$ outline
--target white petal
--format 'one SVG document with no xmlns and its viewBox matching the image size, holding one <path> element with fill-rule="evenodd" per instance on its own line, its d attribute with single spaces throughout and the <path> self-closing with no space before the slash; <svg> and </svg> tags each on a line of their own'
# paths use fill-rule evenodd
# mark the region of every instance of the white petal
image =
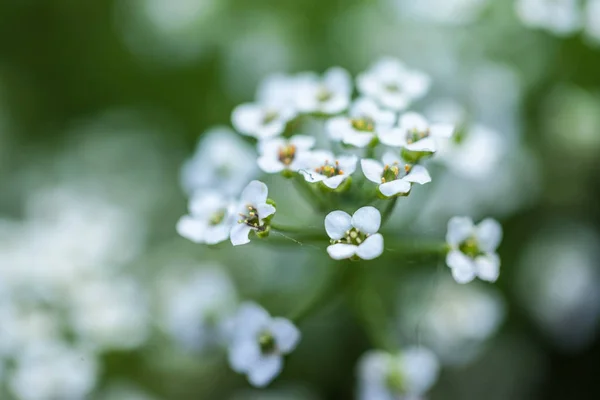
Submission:
<svg viewBox="0 0 600 400">
<path fill-rule="evenodd" d="M 204 240 L 205 234 L 207 227 L 206 222 L 187 215 L 181 217 L 178 222 L 176 227 L 178 234 L 187 239 L 192 241 L 196 243 L 202 243 Z"/>
<path fill-rule="evenodd" d="M 260 357 L 251 368 L 248 372 L 248 379 L 251 384 L 256 387 L 264 387 L 270 383 L 277 375 L 279 375 L 283 367 L 283 358 L 279 355 L 274 354 L 266 356 Z"/>
<path fill-rule="evenodd" d="M 237 131 L 245 135 L 255 136 L 256 134 L 262 118 L 262 107 L 256 104 L 246 103 L 238 106 L 233 110 L 232 117 L 232 124 Z"/>
<path fill-rule="evenodd" d="M 357 250 L 357 246 L 348 244 L 343 244 L 339 243 L 337 244 L 331 245 L 327 247 L 327 251 L 332 259 L 339 260 L 346 259 L 351 257 L 355 254 Z"/>
<path fill-rule="evenodd" d="M 475 229 L 475 234 L 479 248 L 485 252 L 494 252 L 499 245 L 502 239 L 502 227 L 495 219 L 487 218 L 479 223 Z"/>
<path fill-rule="evenodd" d="M 496 254 L 490 253 L 483 256 L 479 256 L 475 258 L 476 273 L 479 278 L 483 280 L 491 282 L 495 282 L 499 278 L 500 258 Z"/>
<path fill-rule="evenodd" d="M 316 138 L 312 136 L 302 135 L 296 135 L 291 138 L 290 139 L 289 143 L 295 146 L 296 146 L 297 150 L 308 150 L 312 148 L 315 144 L 316 140 Z"/>
<path fill-rule="evenodd" d="M 268 194 L 268 190 L 267 185 L 260 181 L 253 180 L 246 186 L 241 195 L 241 199 L 244 204 L 255 205 L 262 204 L 266 202 Z"/>
<path fill-rule="evenodd" d="M 347 212 L 337 210 L 329 213 L 325 218 L 325 228 L 327 233 L 330 238 L 336 240 L 340 239 L 345 236 L 346 231 L 352 228 L 352 220 L 351 216 Z"/>
<path fill-rule="evenodd" d="M 235 246 L 242 245 L 246 244 L 250 242 L 249 234 L 252 229 L 247 225 L 242 223 L 238 223 L 233 226 L 230 232 L 230 239 L 231 243 Z"/>
<path fill-rule="evenodd" d="M 248 338 L 243 340 L 238 340 L 233 343 L 229 349 L 228 356 L 228 360 L 231 368 L 238 373 L 246 373 L 260 357 L 260 347 L 257 341 L 253 338 Z"/>
<path fill-rule="evenodd" d="M 228 239 L 231 228 L 230 224 L 223 223 L 216 226 L 207 227 L 206 234 L 204 240 L 206 244 L 213 245 L 224 241 Z"/>
<path fill-rule="evenodd" d="M 384 144 L 388 146 L 397 147 L 406 146 L 406 130 L 399 128 L 394 128 L 392 129 L 386 130 L 379 133 L 379 140 Z"/>
<path fill-rule="evenodd" d="M 329 119 L 326 123 L 326 130 L 330 138 L 335 141 L 341 141 L 347 134 L 347 133 L 351 131 L 351 126 L 349 120 L 345 117 L 336 117 Z"/>
<path fill-rule="evenodd" d="M 347 175 L 338 175 L 333 177 L 324 179 L 323 182 L 326 186 L 332 189 L 334 189 L 338 188 L 341 183 L 347 178 Z"/>
<path fill-rule="evenodd" d="M 326 179 L 327 179 L 327 177 L 314 171 L 305 169 L 303 169 L 299 171 L 303 176 L 307 182 L 313 183 L 322 181 Z"/>
<path fill-rule="evenodd" d="M 404 93 L 400 92 L 390 92 L 386 90 L 381 94 L 380 98 L 380 102 L 383 106 L 393 110 L 398 111 L 406 109 L 410 103 L 411 99 Z"/>
<path fill-rule="evenodd" d="M 270 155 L 265 155 L 258 158 L 257 162 L 259 167 L 266 173 L 276 173 L 280 172 L 285 168 L 284 164 Z"/>
<path fill-rule="evenodd" d="M 352 219 L 352 225 L 363 233 L 372 234 L 377 232 L 381 224 L 381 215 L 378 209 L 374 207 L 370 206 L 366 206 L 359 209 L 353 214 Z"/>
<path fill-rule="evenodd" d="M 354 173 L 356 169 L 356 165 L 358 161 L 358 157 L 357 157 L 353 155 L 342 155 L 337 158 L 340 168 L 344 173 L 346 175 L 350 175 Z"/>
<path fill-rule="evenodd" d="M 273 139 L 262 140 L 258 142 L 257 147 L 258 153 L 262 155 L 269 155 L 273 158 L 275 158 L 278 152 L 279 148 L 285 146 L 287 143 L 285 139 L 281 138 L 271 138 Z"/>
<path fill-rule="evenodd" d="M 265 203 L 257 205 L 257 209 L 258 215 L 261 220 L 266 218 L 272 215 L 276 212 L 276 208 L 273 205 Z"/>
<path fill-rule="evenodd" d="M 377 233 L 368 237 L 364 242 L 359 245 L 356 254 L 361 258 L 365 260 L 371 260 L 381 255 L 383 251 L 384 246 L 384 242 L 382 234 Z"/>
<path fill-rule="evenodd" d="M 426 74 L 422 72 L 418 71 L 411 71 L 407 74 L 407 78 L 405 79 L 403 87 L 410 97 L 415 98 L 419 98 L 425 95 L 429 89 L 431 81 L 431 78 Z"/>
<path fill-rule="evenodd" d="M 382 164 L 375 160 L 369 159 L 361 159 L 361 168 L 366 178 L 375 183 L 380 183 L 384 168 Z"/>
<path fill-rule="evenodd" d="M 283 318 L 274 318 L 271 323 L 269 328 L 276 341 L 279 351 L 285 354 L 289 353 L 295 349 L 300 339 L 301 335 L 299 330 L 290 320 Z"/>
<path fill-rule="evenodd" d="M 459 246 L 461 243 L 472 235 L 474 230 L 474 225 L 472 219 L 468 217 L 454 217 L 449 220 L 447 232 L 446 237 L 446 241 L 450 246 L 455 247 Z"/>
<path fill-rule="evenodd" d="M 197 216 L 203 218 L 208 215 L 221 209 L 226 202 L 222 195 L 217 192 L 213 191 L 202 190 L 202 191 L 195 193 L 192 197 L 189 202 L 189 208 L 190 212 L 193 216 Z"/>
<path fill-rule="evenodd" d="M 324 75 L 324 81 L 328 88 L 336 92 L 344 94 L 350 94 L 352 87 L 352 80 L 350 74 L 344 69 L 340 67 L 332 67 L 327 70 Z"/>
<path fill-rule="evenodd" d="M 374 139 L 375 135 L 371 133 L 352 133 L 344 136 L 343 141 L 345 143 L 356 147 L 363 148 L 367 146 Z"/>
<path fill-rule="evenodd" d="M 407 389 L 411 394 L 421 395 L 428 391 L 436 381 L 439 373 L 439 363 L 435 355 L 430 350 L 420 347 L 418 348 L 414 347 L 404 350 L 401 354 L 401 360 L 406 381 Z"/>
<path fill-rule="evenodd" d="M 446 261 L 447 265 L 452 269 L 452 273 L 453 277 L 457 283 L 463 284 L 472 281 L 475 277 L 475 265 L 473 261 L 468 257 L 459 251 L 452 251 L 447 254 Z"/>
<path fill-rule="evenodd" d="M 430 127 L 430 131 L 431 135 L 437 138 L 451 138 L 454 132 L 454 126 L 450 124 L 434 124 Z"/>
<path fill-rule="evenodd" d="M 245 302 L 240 305 L 235 317 L 235 335 L 238 337 L 247 337 L 256 340 L 256 336 L 264 329 L 267 329 L 271 321 L 271 318 L 269 314 L 264 308 L 257 304 L 252 302 Z"/>
<path fill-rule="evenodd" d="M 431 182 L 431 177 L 429 173 L 425 167 L 420 165 L 416 165 L 411 168 L 410 173 L 405 177 L 403 179 L 409 182 L 421 184 L 421 185 L 427 183 Z"/>
<path fill-rule="evenodd" d="M 425 131 L 430 127 L 427 121 L 422 115 L 415 112 L 407 112 L 400 116 L 399 123 L 400 128 L 406 132 L 407 130 L 411 130 L 415 129 L 420 132 Z"/>
<path fill-rule="evenodd" d="M 425 138 L 418 140 L 412 143 L 407 144 L 403 147 L 410 151 L 423 152 L 435 152 L 437 148 L 435 140 L 433 137 L 430 136 Z"/>
<path fill-rule="evenodd" d="M 396 152 L 392 151 L 386 151 L 382 157 L 383 164 L 386 165 L 392 165 L 396 163 L 400 165 L 404 163 L 403 161 Z"/>
<path fill-rule="evenodd" d="M 405 194 L 411 191 L 411 184 L 409 181 L 402 179 L 398 179 L 393 181 L 392 181 L 381 184 L 378 188 L 382 195 L 388 197 L 392 197 L 401 194 Z"/>
</svg>

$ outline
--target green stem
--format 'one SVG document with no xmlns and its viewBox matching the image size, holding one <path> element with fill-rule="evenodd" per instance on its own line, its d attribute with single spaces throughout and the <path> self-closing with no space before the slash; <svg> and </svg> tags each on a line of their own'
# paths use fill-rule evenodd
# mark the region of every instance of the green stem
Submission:
<svg viewBox="0 0 600 400">
<path fill-rule="evenodd" d="M 304 198 L 311 206 L 315 206 L 315 202 L 319 211 L 327 211 L 327 205 L 322 197 L 309 186 L 300 173 L 298 173 L 293 179 L 293 183 L 296 189 Z"/>
<path fill-rule="evenodd" d="M 398 199 L 398 197 L 396 197 L 391 200 L 389 200 L 388 204 L 384 211 L 383 210 L 382 219 L 382 225 L 383 225 L 388 221 L 391 216 L 393 212 Z"/>
<path fill-rule="evenodd" d="M 415 241 L 415 239 L 410 239 L 390 236 L 382 233 L 384 237 L 386 250 L 397 255 L 399 254 L 411 256 L 444 255 L 449 251 L 448 245 L 444 242 L 440 241 Z"/>
<path fill-rule="evenodd" d="M 271 229 L 284 233 L 300 233 L 304 231 L 302 228 L 298 227 L 289 226 L 285 225 L 281 225 L 275 222 L 271 221 L 270 223 Z"/>
</svg>

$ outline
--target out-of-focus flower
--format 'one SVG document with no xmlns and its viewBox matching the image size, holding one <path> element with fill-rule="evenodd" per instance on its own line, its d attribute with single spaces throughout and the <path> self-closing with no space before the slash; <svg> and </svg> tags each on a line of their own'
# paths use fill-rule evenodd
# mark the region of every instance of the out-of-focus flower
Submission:
<svg viewBox="0 0 600 400">
<path fill-rule="evenodd" d="M 408 69 L 403 63 L 396 59 L 392 58 L 383 58 L 375 63 L 365 72 L 358 75 L 357 80 L 357 86 L 358 90 L 361 94 L 374 100 L 383 107 L 398 111 L 406 108 L 414 100 L 421 98 L 428 92 L 430 84 L 430 78 L 425 74 L 419 71 Z"/>
<path fill-rule="evenodd" d="M 292 322 L 284 318 L 272 318 L 266 310 L 254 303 L 243 303 L 240 308 L 235 318 L 233 330 L 233 338 L 229 348 L 229 364 L 235 372 L 246 374 L 250 383 L 258 387 L 263 387 L 269 384 L 281 371 L 283 367 L 283 355 L 290 353 L 296 348 L 301 336 L 300 332 Z"/>
<path fill-rule="evenodd" d="M 495 252 L 502 239 L 502 226 L 496 221 L 489 218 L 482 221 L 476 227 L 469 217 L 454 217 L 449 221 L 446 239 L 450 249 L 445 261 L 451 269 L 454 279 L 459 283 L 467 283 L 478 277 L 483 280 L 492 282 L 496 281 L 499 275 L 500 259 Z"/>
<path fill-rule="evenodd" d="M 327 121 L 326 128 L 331 139 L 342 142 L 346 144 L 361 148 L 367 146 L 375 139 L 382 130 L 389 129 L 393 126 L 396 120 L 396 115 L 391 111 L 381 109 L 372 99 L 364 98 L 358 98 L 352 105 L 348 117 L 336 117 Z"/>
<path fill-rule="evenodd" d="M 228 239 L 231 228 L 236 221 L 237 217 L 235 204 L 220 193 L 208 189 L 208 190 L 195 193 L 190 201 L 189 206 L 190 214 L 181 217 L 177 224 L 177 230 L 180 235 L 196 243 L 202 243 L 211 245 L 219 243 Z"/>
<path fill-rule="evenodd" d="M 432 153 L 436 151 L 436 138 L 447 138 L 451 137 L 454 131 L 454 127 L 449 124 L 430 124 L 424 117 L 417 113 L 413 112 L 407 112 L 399 117 L 399 126 L 380 135 L 381 142 L 388 146 L 397 147 L 401 147 L 411 152 L 421 152 Z"/>
<path fill-rule="evenodd" d="M 194 155 L 184 163 L 181 172 L 181 182 L 184 189 L 188 194 L 203 189 L 217 190 L 225 194 L 237 196 L 242 189 L 257 173 L 256 156 L 251 147 L 247 144 L 236 134 L 227 127 L 216 127 L 210 129 L 202 135 Z"/>
<path fill-rule="evenodd" d="M 378 184 L 378 189 L 381 194 L 386 197 L 391 197 L 408 194 L 411 189 L 412 183 L 424 184 L 432 181 L 426 167 L 419 165 L 413 165 L 403 162 L 400 157 L 389 151 L 384 154 L 381 162 L 370 159 L 361 159 L 361 167 L 365 177 L 371 181 Z"/>
<path fill-rule="evenodd" d="M 381 223 L 381 215 L 378 209 L 371 206 L 367 206 L 359 209 L 351 216 L 347 213 L 343 211 L 334 211 L 328 214 L 325 219 L 325 228 L 328 235 L 331 239 L 331 244 L 327 249 L 328 254 L 335 260 L 347 259 L 355 256 L 367 260 L 375 259 L 383 253 L 383 236 L 378 233 Z"/>
<path fill-rule="evenodd" d="M 545 29 L 559 36 L 566 36 L 575 32 L 581 28 L 581 11 L 578 0 L 517 0 L 515 6 L 517 15 L 521 20 L 525 26 L 532 28 Z"/>
<path fill-rule="evenodd" d="M 296 105 L 299 111 L 305 113 L 315 113 L 331 115 L 337 114 L 343 112 L 349 107 L 352 91 L 352 81 L 348 72 L 342 68 L 334 67 L 326 71 L 322 78 L 312 74 L 302 74 L 297 77 L 296 88 L 297 92 L 296 97 Z"/>
<path fill-rule="evenodd" d="M 232 123 L 235 129 L 242 134 L 254 137 L 260 140 L 272 138 L 281 134 L 285 131 L 287 124 L 296 117 L 297 113 L 295 109 L 289 105 L 284 103 L 246 103 L 240 105 L 235 108 L 232 114 Z"/>
<path fill-rule="evenodd" d="M 359 383 L 359 400 L 379 400 L 414 399 L 426 393 L 436 382 L 439 372 L 439 364 L 435 355 L 427 349 L 412 347 L 404 350 L 398 354 L 392 354 L 381 351 L 369 351 L 361 357 L 358 367 Z"/>
<path fill-rule="evenodd" d="M 255 231 L 259 235 L 268 234 L 269 227 L 267 218 L 271 217 L 276 212 L 276 208 L 271 204 L 267 204 L 268 188 L 264 183 L 259 181 L 251 181 L 243 191 L 240 198 L 238 209 L 242 219 L 238 220 L 233 226 L 230 232 L 230 238 L 231 242 L 234 246 L 246 244 L 250 242 L 249 235 L 251 231 Z"/>
<path fill-rule="evenodd" d="M 336 158 L 331 152 L 323 150 L 316 150 L 311 153 L 310 160 L 310 169 L 300 170 L 306 181 L 312 183 L 321 182 L 330 189 L 336 189 L 351 175 L 355 172 L 358 159 L 355 155 L 342 155 Z"/>
<path fill-rule="evenodd" d="M 585 11 L 585 31 L 588 37 L 598 44 L 600 44 L 600 0 L 588 0 Z"/>
<path fill-rule="evenodd" d="M 199 270 L 181 282 L 173 282 L 166 294 L 166 318 L 167 327 L 172 336 L 185 348 L 200 351 L 222 343 L 227 334 L 226 325 L 226 320 L 234 314 L 237 303 L 237 297 L 235 288 L 226 272 L 221 267 L 206 267 Z"/>
<path fill-rule="evenodd" d="M 267 173 L 277 173 L 285 170 L 294 172 L 307 167 L 311 156 L 309 151 L 314 145 L 316 140 L 313 136 L 297 135 L 289 139 L 277 138 L 263 141 L 258 144 L 259 153 L 258 164 L 261 169 Z"/>
<path fill-rule="evenodd" d="M 426 21 L 451 25 L 462 25 L 475 21 L 490 0 L 421 0 L 417 1 L 407 0 L 388 0 L 398 9 L 398 13 L 403 17 L 413 18 L 417 18 L 422 21 Z"/>
</svg>

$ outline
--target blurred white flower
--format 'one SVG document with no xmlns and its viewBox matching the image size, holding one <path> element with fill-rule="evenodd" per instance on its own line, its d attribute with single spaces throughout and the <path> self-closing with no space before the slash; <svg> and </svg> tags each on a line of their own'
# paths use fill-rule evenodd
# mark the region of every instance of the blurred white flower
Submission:
<svg viewBox="0 0 600 400">
<path fill-rule="evenodd" d="M 454 279 L 459 283 L 467 283 L 472 281 L 475 277 L 492 282 L 496 281 L 499 275 L 500 259 L 496 252 L 502 238 L 502 227 L 497 221 L 489 218 L 482 221 L 476 226 L 469 217 L 452 217 L 448 223 L 448 229 L 446 237 L 450 250 L 446 258 L 447 265 L 451 268 Z"/>
<path fill-rule="evenodd" d="M 416 18 L 420 20 L 451 25 L 462 25 L 475 21 L 490 0 L 421 0 L 417 1 L 409 0 L 390 0 L 397 8 L 401 17 Z"/>
<path fill-rule="evenodd" d="M 309 164 L 311 168 L 300 171 L 304 177 L 306 181 L 312 183 L 321 182 L 330 189 L 336 189 L 348 178 L 355 172 L 358 159 L 355 155 L 342 155 L 336 158 L 332 152 L 322 150 L 316 150 L 311 153 Z"/>
<path fill-rule="evenodd" d="M 334 211 L 328 214 L 325 219 L 325 228 L 328 235 L 331 239 L 332 244 L 328 246 L 327 251 L 331 258 L 338 260 L 347 259 L 356 256 L 362 259 L 369 260 L 376 258 L 382 254 L 384 242 L 381 234 L 377 233 L 381 224 L 381 216 L 379 210 L 370 206 L 359 208 L 352 216 L 343 211 Z"/>
<path fill-rule="evenodd" d="M 348 116 L 334 117 L 326 122 L 326 128 L 330 138 L 337 141 L 341 141 L 346 144 L 362 148 L 372 143 L 373 139 L 377 138 L 379 133 L 383 130 L 391 128 L 396 123 L 396 115 L 391 111 L 381 109 L 372 99 L 366 98 L 359 98 L 353 102 Z"/>
<path fill-rule="evenodd" d="M 600 0 L 588 0 L 585 11 L 585 31 L 587 36 L 593 40 L 596 44 L 600 44 Z"/>
<path fill-rule="evenodd" d="M 207 189 L 207 190 L 194 193 L 189 203 L 189 208 L 190 214 L 182 216 L 177 224 L 177 232 L 182 236 L 196 243 L 202 243 L 211 245 L 219 243 L 229 238 L 229 233 L 237 218 L 235 204 L 226 197 L 217 192 Z"/>
<path fill-rule="evenodd" d="M 403 63 L 396 59 L 392 58 L 384 58 L 371 65 L 367 71 L 362 73 L 357 76 L 357 87 L 360 94 L 373 99 L 383 107 L 398 111 L 406 108 L 414 100 L 421 98 L 428 92 L 430 84 L 430 78 L 425 74 L 419 71 L 408 69 Z"/>
<path fill-rule="evenodd" d="M 254 137 L 260 140 L 272 138 L 281 134 L 285 131 L 287 124 L 295 118 L 297 114 L 296 110 L 288 104 L 282 103 L 246 103 L 238 106 L 233 110 L 232 117 L 232 123 L 234 128 L 242 134 Z"/>
<path fill-rule="evenodd" d="M 449 124 L 431 124 L 421 115 L 415 112 L 406 112 L 400 116 L 398 127 L 387 131 L 380 135 L 380 139 L 383 144 L 394 147 L 401 147 L 412 152 L 425 152 L 432 153 L 436 151 L 436 138 L 448 138 L 452 136 L 454 132 L 454 127 Z"/>
<path fill-rule="evenodd" d="M 243 303 L 240 308 L 235 318 L 233 333 L 233 338 L 229 348 L 229 364 L 235 372 L 246 374 L 250 383 L 258 387 L 263 387 L 269 384 L 281 371 L 283 367 L 283 355 L 290 353 L 296 348 L 301 336 L 300 332 L 292 322 L 284 318 L 272 318 L 265 309 L 254 303 Z"/>
<path fill-rule="evenodd" d="M 269 227 L 265 219 L 271 216 L 276 212 L 276 208 L 272 205 L 267 203 L 268 189 L 264 183 L 259 181 L 251 181 L 241 193 L 238 209 L 242 219 L 238 220 L 233 226 L 230 232 L 230 238 L 231 242 L 234 246 L 246 244 L 250 242 L 249 235 L 252 230 L 260 234 L 266 232 Z"/>
<path fill-rule="evenodd" d="M 237 134 L 227 127 L 214 127 L 205 132 L 200 139 L 195 154 L 184 163 L 181 172 L 181 185 L 187 193 L 191 194 L 198 190 L 212 189 L 220 191 L 225 194 L 237 196 L 242 189 L 258 172 L 255 153 L 250 145 L 246 144 Z"/>
<path fill-rule="evenodd" d="M 414 399 L 426 393 L 436 382 L 439 374 L 439 363 L 436 357 L 429 349 L 412 347 L 403 350 L 398 354 L 392 354 L 381 351 L 369 351 L 360 358 L 358 366 L 359 390 L 358 398 L 362 400 L 381 400 Z"/>
<path fill-rule="evenodd" d="M 309 73 L 299 74 L 296 78 L 296 105 L 299 111 L 305 113 L 317 113 L 331 115 L 338 114 L 348 109 L 351 100 L 352 88 L 352 81 L 348 72 L 342 68 L 338 67 L 334 67 L 327 70 L 322 77 Z"/>
<path fill-rule="evenodd" d="M 186 348 L 200 351 L 223 342 L 226 336 L 226 321 L 235 311 L 237 304 L 237 296 L 235 288 L 226 272 L 220 267 L 207 267 L 199 270 L 179 282 L 175 282 L 166 293 L 166 321 L 169 332 L 180 344 Z"/>
<path fill-rule="evenodd" d="M 70 348 L 59 342 L 48 342 L 28 349 L 19 355 L 16 361 L 15 368 L 9 377 L 8 383 L 11 391 L 20 400 L 46 400 L 50 399 L 73 400 L 80 400 L 86 398 L 96 384 L 97 368 L 95 357 L 93 354 L 80 349 Z"/>
<path fill-rule="evenodd" d="M 314 145 L 316 140 L 313 136 L 297 135 L 288 139 L 280 138 L 276 138 L 259 142 L 258 146 L 259 152 L 258 165 L 265 173 L 277 173 L 285 170 L 295 172 L 308 166 L 310 157 L 310 150 Z"/>
<path fill-rule="evenodd" d="M 408 194 L 411 189 L 412 183 L 424 184 L 432 181 L 426 168 L 421 165 L 412 165 L 404 162 L 401 158 L 389 150 L 383 155 L 382 162 L 370 159 L 361 159 L 361 168 L 366 178 L 373 182 L 378 184 L 378 189 L 381 194 L 386 197 L 391 197 Z"/>
<path fill-rule="evenodd" d="M 565 36 L 573 33 L 581 28 L 581 10 L 578 0 L 516 0 L 515 9 L 518 16 L 525 26 L 532 28 L 546 29 L 559 36 Z"/>
</svg>

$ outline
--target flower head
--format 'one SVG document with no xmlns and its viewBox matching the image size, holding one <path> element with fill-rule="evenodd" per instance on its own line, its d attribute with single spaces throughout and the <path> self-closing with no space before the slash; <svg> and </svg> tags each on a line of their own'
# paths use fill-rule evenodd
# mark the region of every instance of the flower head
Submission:
<svg viewBox="0 0 600 400">
<path fill-rule="evenodd" d="M 430 78 L 425 74 L 421 72 L 408 69 L 403 63 L 396 59 L 392 58 L 383 58 L 374 64 L 365 72 L 360 74 L 357 78 L 357 86 L 358 90 L 361 94 L 374 100 L 383 107 L 397 111 L 404 109 L 414 100 L 423 97 L 429 89 L 430 83 Z"/>
<path fill-rule="evenodd" d="M 246 244 L 250 242 L 249 235 L 252 230 L 259 234 L 264 234 L 268 233 L 269 227 L 268 220 L 276 212 L 276 208 L 271 204 L 267 204 L 268 190 L 266 185 L 262 182 L 256 180 L 249 183 L 243 191 L 237 209 L 241 218 L 232 227 L 230 233 L 230 239 L 233 246 Z"/>
<path fill-rule="evenodd" d="M 342 182 L 355 172 L 358 159 L 353 155 L 344 155 L 336 157 L 329 151 L 318 150 L 312 152 L 310 157 L 309 168 L 300 171 L 308 183 L 321 182 L 330 189 L 335 189 L 339 187 Z"/>
<path fill-rule="evenodd" d="M 359 209 L 351 216 L 343 211 L 334 211 L 328 214 L 325 219 L 325 228 L 328 235 L 331 239 L 331 244 L 327 249 L 328 254 L 334 259 L 338 260 L 351 258 L 355 256 L 366 260 L 370 260 L 375 258 L 382 254 L 383 250 L 383 236 L 378 233 L 381 223 L 381 216 L 379 211 L 370 205 Z"/>
<path fill-rule="evenodd" d="M 248 103 L 237 106 L 232 113 L 232 123 L 235 129 L 241 133 L 259 139 L 268 139 L 279 135 L 283 133 L 288 123 L 296 117 L 297 113 L 295 109 L 289 105 L 284 103 Z"/>
<path fill-rule="evenodd" d="M 216 244 L 228 239 L 231 228 L 236 220 L 236 209 L 235 204 L 219 193 L 214 191 L 203 191 L 194 195 L 190 201 L 189 206 L 190 214 L 181 217 L 177 224 L 177 230 L 180 235 L 196 243 L 210 244 Z"/>
<path fill-rule="evenodd" d="M 414 112 L 407 112 L 399 117 L 399 123 L 397 127 L 384 133 L 380 137 L 381 142 L 389 146 L 396 147 L 401 147 L 411 152 L 419 152 L 432 153 L 436 151 L 436 138 L 447 138 L 452 136 L 454 129 L 453 125 L 445 124 L 431 124 L 421 115 Z"/>
<path fill-rule="evenodd" d="M 358 367 L 359 381 L 359 400 L 389 400 L 409 398 L 422 395 L 428 391 L 437 379 L 439 371 L 439 362 L 432 352 L 424 348 L 407 348 L 399 354 L 392 354 L 381 351 L 369 351 L 361 357 Z"/>
<path fill-rule="evenodd" d="M 515 4 L 516 14 L 526 27 L 539 28 L 548 30 L 559 36 L 565 36 L 573 33 L 580 29 L 582 21 L 582 16 L 578 0 L 518 0 Z"/>
<path fill-rule="evenodd" d="M 467 283 L 478 277 L 483 280 L 492 282 L 496 281 L 499 275 L 500 259 L 495 252 L 502 239 L 502 228 L 498 222 L 492 219 L 484 219 L 477 227 L 469 217 L 454 217 L 449 221 L 446 239 L 450 249 L 445 262 L 451 268 L 454 279 L 459 283 Z"/>
<path fill-rule="evenodd" d="M 365 159 L 361 160 L 361 167 L 365 177 L 371 181 L 378 184 L 378 189 L 381 194 L 386 197 L 391 197 L 408 194 L 413 183 L 424 184 L 430 182 L 431 178 L 426 168 L 420 165 L 412 165 L 404 162 L 392 152 L 386 152 L 382 158 L 383 163 L 370 159 Z"/>
<path fill-rule="evenodd" d="M 300 332 L 292 322 L 283 318 L 272 318 L 266 310 L 254 303 L 245 303 L 240 306 L 233 325 L 232 340 L 229 349 L 229 364 L 235 372 L 246 374 L 250 383 L 255 386 L 260 387 L 266 386 L 280 373 L 283 367 L 283 355 L 290 353 L 296 348 L 301 336 Z"/>
<path fill-rule="evenodd" d="M 347 109 L 350 103 L 352 91 L 352 83 L 351 78 L 347 71 L 337 66 L 326 71 L 322 78 L 311 74 L 306 74 L 300 75 L 297 79 L 297 89 L 296 106 L 300 112 L 309 113 L 320 113 L 330 115 L 341 113 Z"/>
<path fill-rule="evenodd" d="M 378 135 L 382 130 L 391 128 L 394 124 L 397 116 L 391 111 L 381 109 L 372 99 L 366 98 L 359 98 L 353 103 L 348 117 L 335 117 L 328 121 L 326 127 L 331 138 L 356 147 L 364 147 L 370 144 Z"/>
<path fill-rule="evenodd" d="M 308 166 L 310 155 L 309 150 L 315 145 L 315 138 L 310 136 L 296 135 L 289 139 L 278 138 L 262 141 L 258 145 L 260 155 L 258 159 L 258 165 L 265 173 L 277 173 L 285 170 L 292 171 L 297 171 Z"/>
</svg>

